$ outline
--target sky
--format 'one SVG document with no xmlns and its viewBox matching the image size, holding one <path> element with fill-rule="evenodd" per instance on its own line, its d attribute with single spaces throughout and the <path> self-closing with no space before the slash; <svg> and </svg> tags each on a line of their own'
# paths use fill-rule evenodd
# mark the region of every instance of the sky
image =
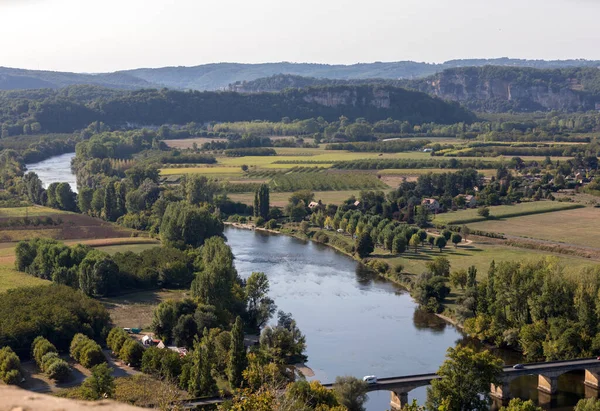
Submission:
<svg viewBox="0 0 600 411">
<path fill-rule="evenodd" d="M 452 59 L 505 57 L 535 59 L 560 59 L 583 58 L 600 60 L 600 0 L 259 0 L 0 0 L 0 66 L 35 69 L 82 72 L 104 72 L 143 67 L 186 66 L 222 62 L 258 63 L 283 61 L 346 64 L 404 60 L 441 62 Z"/>
</svg>

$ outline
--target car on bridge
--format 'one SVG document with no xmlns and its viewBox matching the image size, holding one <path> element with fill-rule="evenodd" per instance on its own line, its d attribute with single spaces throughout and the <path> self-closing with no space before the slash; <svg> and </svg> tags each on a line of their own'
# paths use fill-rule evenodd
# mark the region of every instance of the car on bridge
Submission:
<svg viewBox="0 0 600 411">
<path fill-rule="evenodd" d="M 513 369 L 518 370 L 524 369 L 525 368 L 523 364 L 517 364 L 513 366 Z"/>
<path fill-rule="evenodd" d="M 369 376 L 364 376 L 362 380 L 368 384 L 376 384 L 377 382 L 377 377 L 373 375 Z"/>
</svg>

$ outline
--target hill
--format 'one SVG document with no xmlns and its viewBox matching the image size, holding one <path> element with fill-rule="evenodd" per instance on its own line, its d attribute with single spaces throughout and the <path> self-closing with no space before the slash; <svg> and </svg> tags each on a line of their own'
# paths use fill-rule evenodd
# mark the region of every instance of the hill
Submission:
<svg viewBox="0 0 600 411">
<path fill-rule="evenodd" d="M 69 133 L 82 128 L 97 120 L 116 128 L 133 124 L 143 126 L 173 124 L 260 120 L 279 121 L 284 117 L 303 119 L 322 117 L 331 122 L 343 115 L 351 119 L 362 117 L 369 121 L 375 121 L 391 118 L 417 123 L 432 122 L 443 124 L 472 121 L 475 116 L 455 103 L 431 97 L 424 93 L 388 86 L 375 86 L 363 85 L 318 87 L 301 90 L 295 89 L 274 93 L 243 94 L 232 92 L 208 92 L 147 89 L 129 92 L 116 92 L 95 87 L 87 87 L 65 90 L 49 90 L 0 93 L 0 120 L 3 137 L 23 134 L 24 129 L 55 133 Z"/>
<path fill-rule="evenodd" d="M 378 78 L 387 79 L 417 79 L 436 74 L 446 69 L 473 66 L 497 65 L 498 66 L 539 68 L 600 67 L 600 61 L 578 60 L 558 60 L 552 61 L 499 58 L 497 59 L 474 59 L 454 60 L 436 64 L 408 61 L 364 63 L 349 65 L 338 65 L 284 62 L 256 64 L 222 63 L 185 67 L 142 68 L 111 73 L 87 74 L 17 69 L 0 67 L 0 90 L 32 89 L 47 88 L 55 89 L 73 85 L 93 85 L 121 89 L 158 88 L 163 87 L 187 90 L 225 90 L 230 83 L 248 81 L 280 74 L 289 74 L 298 76 L 347 80 Z"/>
<path fill-rule="evenodd" d="M 373 84 L 410 88 L 447 100 L 456 101 L 475 111 L 503 112 L 511 110 L 523 112 L 555 110 L 568 111 L 592 110 L 600 108 L 600 69 L 592 68 L 542 69 L 515 67 L 485 66 L 448 69 L 442 72 L 422 79 L 412 80 L 368 79 L 354 79 L 350 80 L 328 79 L 290 75 L 277 75 L 252 81 L 234 83 L 229 86 L 230 90 L 246 93 L 265 92 L 273 92 L 289 88 L 303 88 L 315 86 L 326 86 Z"/>
</svg>

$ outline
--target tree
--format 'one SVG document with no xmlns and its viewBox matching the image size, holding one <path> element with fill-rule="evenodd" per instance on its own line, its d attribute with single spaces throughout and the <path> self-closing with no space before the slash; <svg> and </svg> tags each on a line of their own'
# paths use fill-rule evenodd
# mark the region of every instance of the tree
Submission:
<svg viewBox="0 0 600 411">
<path fill-rule="evenodd" d="M 462 269 L 461 270 L 453 271 L 450 275 L 450 280 L 453 286 L 456 287 L 460 286 L 463 290 L 467 284 L 467 279 L 468 275 L 466 270 Z"/>
<path fill-rule="evenodd" d="M 89 400 L 97 400 L 103 398 L 112 398 L 115 390 L 114 378 L 112 376 L 112 368 L 105 363 L 96 366 L 92 368 L 92 375 L 84 381 L 81 387 L 81 393 L 84 399 Z"/>
<path fill-rule="evenodd" d="M 543 409 L 535 405 L 533 401 L 529 400 L 524 402 L 521 398 L 516 398 L 511 400 L 507 406 L 500 409 L 500 411 L 543 411 Z M 600 407 L 595 409 L 600 411 Z M 576 407 L 575 410 L 579 410 Z M 581 400 L 584 401 L 586 400 Z"/>
<path fill-rule="evenodd" d="M 460 233 L 465 240 L 465 241 L 468 240 L 469 234 L 470 236 L 471 231 L 468 226 L 464 225 L 463 225 L 460 230 Z"/>
<path fill-rule="evenodd" d="M 439 369 L 437 373 L 441 378 L 433 381 L 428 391 L 427 409 L 439 409 L 443 404 L 446 411 L 480 410 L 488 410 L 490 403 L 490 384 L 498 384 L 500 375 L 502 371 L 502 361 L 487 351 L 475 352 L 472 348 L 458 346 L 447 350 L 446 360 Z"/>
<path fill-rule="evenodd" d="M 448 241 L 451 239 L 452 233 L 450 230 L 446 229 L 444 229 L 441 233 L 444 238 Z"/>
<path fill-rule="evenodd" d="M 430 248 L 433 249 L 435 242 L 435 237 L 431 235 L 428 235 L 426 241 L 430 244 Z"/>
<path fill-rule="evenodd" d="M 231 345 L 227 370 L 229 381 L 232 387 L 237 388 L 241 386 L 243 378 L 242 374 L 247 366 L 246 352 L 244 344 L 244 339 L 243 324 L 241 318 L 238 316 L 231 331 Z"/>
<path fill-rule="evenodd" d="M 419 245 L 420 247 L 421 241 L 420 236 L 416 233 L 412 235 L 409 242 L 409 245 L 414 248 L 414 249 L 415 254 L 418 250 Z"/>
<path fill-rule="evenodd" d="M 351 376 L 336 377 L 336 378 L 333 388 L 334 391 L 339 403 L 344 406 L 350 411 L 365 411 L 364 405 L 367 400 L 367 383 Z"/>
<path fill-rule="evenodd" d="M 111 293 L 118 285 L 118 281 L 119 269 L 110 256 L 97 250 L 93 250 L 88 253 L 79 266 L 79 287 L 86 295 L 98 297 L 102 297 Z"/>
<path fill-rule="evenodd" d="M 451 239 L 451 240 L 455 247 L 456 248 L 458 243 L 459 244 L 462 240 L 462 239 L 461 235 L 457 233 L 453 233 Z"/>
<path fill-rule="evenodd" d="M 76 194 L 72 191 L 69 183 L 59 183 L 56 188 L 55 194 L 58 206 L 61 210 L 72 211 L 77 211 Z"/>
<path fill-rule="evenodd" d="M 186 198 L 189 203 L 193 205 L 199 205 L 203 203 L 211 203 L 215 194 L 219 189 L 218 185 L 213 181 L 209 180 L 207 177 L 199 175 L 187 175 L 183 185 Z"/>
<path fill-rule="evenodd" d="M 417 210 L 414 219 L 415 224 L 419 227 L 423 228 L 427 227 L 429 225 L 430 215 L 430 211 L 428 207 L 424 206 L 420 206 L 416 207 Z"/>
<path fill-rule="evenodd" d="M 119 352 L 119 358 L 123 360 L 126 363 L 133 367 L 140 367 L 142 358 L 144 351 L 144 349 L 140 343 L 133 339 L 127 339 L 123 344 Z"/>
<path fill-rule="evenodd" d="M 366 257 L 371 254 L 374 250 L 374 244 L 369 232 L 364 232 L 359 235 L 356 241 L 356 251 L 358 255 L 361 259 Z"/>
<path fill-rule="evenodd" d="M 183 248 L 187 245 L 194 247 L 198 247 L 204 244 L 207 239 L 214 236 L 222 236 L 224 227 L 222 221 L 210 212 L 208 208 L 194 206 L 181 202 L 176 203 L 169 203 L 163 216 L 160 228 L 161 238 L 165 244 L 173 246 L 177 248 Z"/>
<path fill-rule="evenodd" d="M 448 277 L 450 274 L 450 262 L 447 258 L 439 256 L 441 257 L 436 257 L 431 261 L 426 263 L 426 267 L 429 271 L 431 273 L 435 276 Z"/>
<path fill-rule="evenodd" d="M 18 384 L 21 380 L 21 365 L 19 357 L 16 355 L 10 347 L 7 346 L 0 348 L 0 380 L 7 384 Z"/>
<path fill-rule="evenodd" d="M 490 215 L 490 209 L 487 207 L 482 207 L 478 209 L 477 213 L 478 215 L 487 219 Z"/>
<path fill-rule="evenodd" d="M 104 202 L 101 213 L 102 218 L 108 221 L 115 221 L 119 217 L 117 214 L 117 205 L 115 187 L 113 181 L 107 185 L 105 192 L 104 198 Z"/>
<path fill-rule="evenodd" d="M 475 266 L 470 266 L 468 269 L 467 287 L 471 288 L 476 286 L 476 280 L 477 270 Z"/>
<path fill-rule="evenodd" d="M 574 409 L 574 411 L 600 411 L 600 401 L 596 398 L 586 398 L 588 399 L 583 399 L 579 401 Z"/>
<path fill-rule="evenodd" d="M 42 183 L 37 174 L 33 172 L 28 172 L 23 178 L 24 189 L 25 193 L 30 201 L 35 204 L 43 205 L 44 201 L 44 195 L 45 191 Z"/>
<path fill-rule="evenodd" d="M 269 186 L 266 184 L 261 184 L 255 193 L 254 206 L 254 217 L 261 217 L 266 220 L 268 217 L 270 206 L 270 201 Z"/>
<path fill-rule="evenodd" d="M 446 247 L 447 242 L 446 238 L 444 236 L 440 236 L 435 238 L 434 245 L 439 248 L 440 252 L 442 252 L 442 249 Z"/>
<path fill-rule="evenodd" d="M 406 241 L 404 236 L 402 235 L 398 235 L 393 238 L 391 253 L 395 254 L 399 254 L 403 253 L 406 249 Z"/>
<path fill-rule="evenodd" d="M 77 195 L 77 199 L 78 207 L 81 212 L 85 214 L 91 214 L 92 208 L 92 199 L 95 191 L 88 187 L 81 187 Z"/>
<path fill-rule="evenodd" d="M 276 306 L 273 300 L 267 296 L 270 288 L 269 282 L 266 274 L 259 272 L 253 272 L 247 280 L 245 290 L 248 303 L 248 314 L 251 325 L 258 329 L 264 326 L 276 311 Z"/>
<path fill-rule="evenodd" d="M 172 333 L 175 345 L 189 349 L 193 346 L 194 339 L 198 334 L 198 329 L 197 324 L 195 320 L 194 315 L 190 314 L 180 316 L 174 328 Z"/>
</svg>

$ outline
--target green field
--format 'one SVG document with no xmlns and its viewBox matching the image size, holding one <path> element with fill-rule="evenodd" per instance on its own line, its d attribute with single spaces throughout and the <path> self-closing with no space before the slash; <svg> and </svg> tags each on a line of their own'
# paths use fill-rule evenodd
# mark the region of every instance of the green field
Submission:
<svg viewBox="0 0 600 411">
<path fill-rule="evenodd" d="M 0 218 L 4 218 L 27 217 L 25 216 L 32 217 L 46 216 L 58 214 L 67 214 L 67 212 L 51 208 L 39 206 L 33 206 L 29 207 L 0 208 Z"/>
<path fill-rule="evenodd" d="M 577 208 L 583 206 L 576 204 L 563 202 L 549 201 L 539 201 L 537 202 L 530 202 L 511 205 L 506 205 L 489 207 L 490 211 L 490 217 L 495 219 L 502 218 L 508 218 L 526 215 L 544 213 Z M 487 219 L 478 215 L 478 208 L 438 214 L 433 220 L 433 224 L 469 224 Z"/>
<path fill-rule="evenodd" d="M 497 232 L 509 235 L 538 239 L 587 247 L 600 248 L 600 209 L 589 207 L 583 208 L 517 217 L 504 220 L 491 220 L 468 224 L 471 229 L 493 232 Z"/>
<path fill-rule="evenodd" d="M 353 195 L 358 198 L 360 190 L 345 190 L 341 191 L 314 191 L 316 201 L 320 200 L 325 204 L 334 204 L 338 205 Z M 270 192 L 270 202 L 271 206 L 283 207 L 289 202 L 289 198 L 292 194 L 292 192 Z M 254 199 L 254 193 L 242 193 L 240 194 L 229 194 L 228 196 L 231 200 L 241 202 L 252 206 Z"/>
<path fill-rule="evenodd" d="M 216 167 L 200 166 L 198 167 L 167 168 L 160 169 L 160 174 L 163 176 L 175 175 L 188 174 L 201 174 L 208 175 L 212 177 L 216 177 L 218 175 L 225 175 L 229 177 L 234 176 L 241 176 L 243 172 L 240 167 L 222 167 L 218 166 Z"/>
</svg>

